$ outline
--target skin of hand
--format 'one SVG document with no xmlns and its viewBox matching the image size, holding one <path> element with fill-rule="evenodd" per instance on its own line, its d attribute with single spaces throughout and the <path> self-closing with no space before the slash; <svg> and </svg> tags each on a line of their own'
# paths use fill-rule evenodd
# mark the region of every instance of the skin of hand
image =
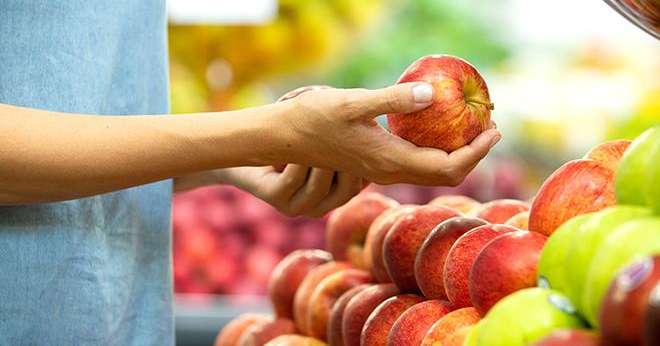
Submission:
<svg viewBox="0 0 660 346">
<path fill-rule="evenodd" d="M 408 83 L 377 90 L 353 89 L 331 89 L 306 92 L 293 99 L 269 105 L 230 112 L 145 116 L 93 116 L 53 112 L 0 104 L 0 197 L 0 205 L 14 205 L 58 201 L 94 195 L 175 177 L 183 177 L 198 172 L 231 167 L 272 165 L 284 162 L 341 172 L 381 184 L 406 183 L 429 185 L 457 185 L 501 137 L 496 129 L 487 130 L 468 145 L 449 154 L 436 149 L 418 147 L 389 133 L 375 122 L 374 117 L 391 112 L 406 113 L 426 107 L 431 103 L 433 90 L 428 84 Z"/>
</svg>

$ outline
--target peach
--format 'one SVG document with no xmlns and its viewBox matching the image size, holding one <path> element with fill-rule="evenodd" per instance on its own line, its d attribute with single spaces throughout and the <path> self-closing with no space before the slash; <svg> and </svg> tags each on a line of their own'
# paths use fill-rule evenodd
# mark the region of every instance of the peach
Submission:
<svg viewBox="0 0 660 346">
<path fill-rule="evenodd" d="M 385 300 L 399 293 L 399 289 L 393 284 L 376 284 L 360 292 L 351 299 L 346 307 L 342 330 L 343 339 L 345 346 L 360 346 L 360 336 L 364 325 L 367 319 L 376 307 Z"/>
<path fill-rule="evenodd" d="M 420 345 L 427 332 L 433 324 L 447 314 L 452 311 L 452 307 L 450 303 L 446 301 L 436 300 L 427 300 L 414 305 L 405 311 L 396 321 L 389 332 L 387 346 L 416 346 Z"/>
<path fill-rule="evenodd" d="M 360 340 L 360 345 L 379 346 L 383 346 L 387 345 L 388 336 L 391 329 L 398 318 L 409 308 L 418 303 L 422 302 L 424 298 L 420 296 L 412 294 L 401 294 L 387 299 L 377 306 L 367 319 L 362 330 Z"/>
<path fill-rule="evenodd" d="M 271 340 L 281 335 L 290 334 L 295 332 L 295 325 L 290 319 L 280 318 L 281 319 L 276 319 L 263 323 L 258 322 L 253 324 L 245 330 L 245 331 L 241 336 L 237 345 L 242 346 L 262 346 Z"/>
<path fill-rule="evenodd" d="M 428 204 L 445 206 L 456 210 L 466 214 L 473 210 L 481 205 L 479 202 L 469 197 L 461 195 L 442 195 L 430 201 Z"/>
<path fill-rule="evenodd" d="M 292 334 L 285 335 L 281 335 L 265 344 L 264 346 L 324 346 L 326 345 L 323 341 L 310 337 L 300 335 Z"/>
<path fill-rule="evenodd" d="M 511 226 L 518 228 L 522 230 L 528 230 L 529 212 L 530 211 L 523 211 L 513 216 L 506 221 L 505 224 Z"/>
<path fill-rule="evenodd" d="M 342 322 L 343 322 L 347 304 L 356 294 L 371 286 L 368 284 L 364 284 L 353 287 L 340 296 L 332 307 L 330 314 L 330 320 L 328 325 L 327 338 L 328 344 L 332 346 L 345 346 L 342 331 Z"/>
<path fill-rule="evenodd" d="M 491 223 L 500 224 L 504 223 L 513 216 L 521 212 L 529 210 L 529 205 L 525 202 L 512 199 L 499 199 L 484 204 L 473 212 L 476 217 L 487 221 Z"/>
<path fill-rule="evenodd" d="M 214 342 L 214 346 L 234 346 L 238 345 L 239 340 L 245 331 L 252 325 L 256 323 L 268 323 L 271 319 L 268 315 L 251 313 L 245 313 L 235 318 L 225 326 L 222 329 L 218 334 Z"/>
<path fill-rule="evenodd" d="M 460 329 L 471 326 L 478 322 L 480 320 L 480 316 L 476 309 L 472 307 L 468 307 L 452 311 L 441 318 L 432 325 L 424 337 L 421 346 L 445 345 L 447 338 Z"/>
<path fill-rule="evenodd" d="M 467 336 L 473 327 L 474 326 L 467 326 L 458 329 L 446 337 L 440 345 L 441 346 L 464 346 Z M 437 343 L 433 346 L 438 346 Z"/>
</svg>

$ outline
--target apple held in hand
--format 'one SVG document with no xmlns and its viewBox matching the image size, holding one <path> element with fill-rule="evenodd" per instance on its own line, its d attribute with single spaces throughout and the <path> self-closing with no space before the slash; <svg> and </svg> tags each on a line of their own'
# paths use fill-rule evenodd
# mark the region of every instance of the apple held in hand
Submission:
<svg viewBox="0 0 660 346">
<path fill-rule="evenodd" d="M 594 160 L 574 160 L 566 163 L 556 170 L 544 181 L 535 198 L 530 211 L 529 222 L 529 230 L 548 235 L 552 234 L 559 226 L 574 216 L 600 210 L 615 204 L 614 181 L 614 171 Z"/>
<path fill-rule="evenodd" d="M 652 257 L 646 257 L 628 266 L 622 271 L 617 276 L 611 283 L 600 310 L 600 324 L 603 338 L 613 345 L 641 345 L 644 327 L 644 317 L 648 308 L 649 295 L 654 287 L 660 283 L 660 255 Z M 651 345 L 648 341 L 645 345 Z"/>
<path fill-rule="evenodd" d="M 367 319 L 362 330 L 360 340 L 360 345 L 379 346 L 387 346 L 389 332 L 396 321 L 406 310 L 414 305 L 424 301 L 423 297 L 412 294 L 403 294 L 387 299 L 377 306 Z"/>
<path fill-rule="evenodd" d="M 334 259 L 340 261 L 347 260 L 357 267 L 363 269 L 367 269 L 364 260 L 363 249 L 368 230 L 373 221 L 382 213 L 386 210 L 399 205 L 396 201 L 379 193 L 363 193 L 356 196 L 343 206 L 336 209 L 330 215 L 326 228 L 326 237 L 327 249 L 332 254 Z"/>
<path fill-rule="evenodd" d="M 488 128 L 490 121 L 490 113 L 493 108 L 485 81 L 474 67 L 467 62 L 459 58 L 447 55 L 430 55 L 419 59 L 409 66 L 400 78 L 398 83 L 415 82 L 423 81 L 431 84 L 435 88 L 433 104 L 427 108 L 419 111 L 407 114 L 388 114 L 388 121 L 389 129 L 395 134 L 419 146 L 436 148 L 449 152 L 453 151 L 471 142 L 475 137 Z"/>
<path fill-rule="evenodd" d="M 500 300 L 510 294 L 521 289 L 535 286 L 537 271 L 537 266 L 541 251 L 547 238 L 540 233 L 525 231 L 517 231 L 503 234 L 490 241 L 481 251 L 475 260 L 469 275 L 469 293 L 472 304 L 481 315 L 485 315 L 492 306 Z"/>
</svg>

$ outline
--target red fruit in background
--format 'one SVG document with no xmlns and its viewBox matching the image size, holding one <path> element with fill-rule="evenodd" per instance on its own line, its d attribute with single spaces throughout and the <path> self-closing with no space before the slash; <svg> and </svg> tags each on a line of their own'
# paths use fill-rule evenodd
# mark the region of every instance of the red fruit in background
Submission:
<svg viewBox="0 0 660 346">
<path fill-rule="evenodd" d="M 291 334 L 295 332 L 295 327 L 293 322 L 288 319 L 275 319 L 264 322 L 259 321 L 252 324 L 243 332 L 237 344 L 239 346 L 263 346 L 269 341 L 281 335 Z"/>
<path fill-rule="evenodd" d="M 239 340 L 244 332 L 252 325 L 256 323 L 265 323 L 270 321 L 270 317 L 264 314 L 245 313 L 237 317 L 227 324 L 218 334 L 215 339 L 214 346 L 234 346 L 238 345 Z"/>
<path fill-rule="evenodd" d="M 388 336 L 391 329 L 396 321 L 407 309 L 416 304 L 421 302 L 425 299 L 421 296 L 410 294 L 404 294 L 392 297 L 385 300 L 374 309 L 367 319 L 362 329 L 360 341 L 361 345 L 378 346 L 383 346 L 387 345 Z"/>
<path fill-rule="evenodd" d="M 216 238 L 214 232 L 206 228 L 194 228 L 185 231 L 185 232 L 180 239 L 180 251 L 186 255 L 192 262 L 205 262 L 213 255 L 216 250 Z"/>
<path fill-rule="evenodd" d="M 205 266 L 205 270 L 208 276 L 209 281 L 217 291 L 222 289 L 229 283 L 235 279 L 238 274 L 238 265 L 232 257 L 221 254 L 223 253 L 216 252 L 211 259 L 208 265 Z"/>
<path fill-rule="evenodd" d="M 257 244 L 275 249 L 280 249 L 286 245 L 287 243 L 291 241 L 290 230 L 281 220 L 273 219 L 265 219 L 254 223 L 254 231 Z"/>
<path fill-rule="evenodd" d="M 600 309 L 600 325 L 604 341 L 613 345 L 641 345 L 644 328 L 644 317 L 648 306 L 650 293 L 654 287 L 660 283 L 660 255 L 652 257 L 646 257 L 630 265 L 621 271 L 611 283 Z"/>
<path fill-rule="evenodd" d="M 398 217 L 411 210 L 414 206 L 410 205 L 402 205 L 402 206 L 390 208 L 379 215 L 372 223 L 367 233 L 367 237 L 365 242 L 364 255 L 364 262 L 374 276 L 377 281 L 382 282 L 392 282 L 386 269 L 382 253 L 384 239 L 392 225 L 397 221 Z"/>
<path fill-rule="evenodd" d="M 493 108 L 485 81 L 474 67 L 466 61 L 456 57 L 445 55 L 431 55 L 420 58 L 407 68 L 397 83 L 401 83 L 423 81 L 431 84 L 435 90 L 433 104 L 427 108 L 419 111 L 406 114 L 388 114 L 388 121 L 389 129 L 395 134 L 419 146 L 438 148 L 448 152 L 455 150 L 470 142 L 490 125 L 490 112 Z"/>
<path fill-rule="evenodd" d="M 330 314 L 330 319 L 328 324 L 327 337 L 328 345 L 335 346 L 344 346 L 345 344 L 342 332 L 342 328 L 346 307 L 351 299 L 357 294 L 369 287 L 369 284 L 364 284 L 351 288 L 339 297 L 332 307 Z"/>
<path fill-rule="evenodd" d="M 428 204 L 445 206 L 459 211 L 463 213 L 467 213 L 481 205 L 479 202 L 469 197 L 461 195 L 442 195 L 430 201 Z"/>
<path fill-rule="evenodd" d="M 528 227 L 529 217 L 529 211 L 523 211 L 513 216 L 504 223 L 507 225 L 512 226 L 518 228 L 522 230 L 528 230 L 529 226 Z"/>
<path fill-rule="evenodd" d="M 632 142 L 629 140 L 615 140 L 599 144 L 591 149 L 585 154 L 584 159 L 591 159 L 600 163 L 614 171 L 618 168 L 619 162 L 625 151 Z"/>
<path fill-rule="evenodd" d="M 462 217 L 454 217 L 441 223 L 433 229 L 424 241 L 417 253 L 415 263 L 415 275 L 416 281 L 420 289 L 424 296 L 430 299 L 447 299 L 443 279 L 444 266 L 448 253 L 455 241 L 465 233 L 472 229 L 487 224 L 481 219 Z"/>
<path fill-rule="evenodd" d="M 428 300 L 412 306 L 408 309 L 396 320 L 389 333 L 387 346 L 419 346 L 430 328 L 434 323 L 447 314 L 453 309 L 449 302 L 438 300 Z"/>
<path fill-rule="evenodd" d="M 282 318 L 288 318 L 293 319 L 293 304 L 295 293 L 305 277 L 313 268 L 332 260 L 331 254 L 325 251 L 319 250 L 298 250 L 291 253 L 282 260 L 273 270 L 268 283 L 268 295 L 276 316 Z"/>
<path fill-rule="evenodd" d="M 368 230 L 371 224 L 381 213 L 390 208 L 398 206 L 397 201 L 378 193 L 363 193 L 356 196 L 343 206 L 334 210 L 330 216 L 326 228 L 326 243 L 328 251 L 332 254 L 335 260 L 347 260 L 352 263 L 358 268 L 367 269 L 364 262 L 363 248 Z"/>
<path fill-rule="evenodd" d="M 469 276 L 472 265 L 483 248 L 489 241 L 507 232 L 519 231 L 513 227 L 502 225 L 484 225 L 473 229 L 462 235 L 452 246 L 446 258 L 444 270 L 444 284 L 448 299 L 456 308 L 472 306 L 469 293 Z"/>
<path fill-rule="evenodd" d="M 575 329 L 564 329 L 554 331 L 545 337 L 533 344 L 533 346 L 597 346 L 601 345 L 600 337 L 594 331 Z"/>
<path fill-rule="evenodd" d="M 345 314 L 342 325 L 342 333 L 345 346 L 360 346 L 360 338 L 363 327 L 366 321 L 375 308 L 381 303 L 387 299 L 399 293 L 399 289 L 393 284 L 376 284 L 360 292 L 350 300 L 346 307 Z"/>
<path fill-rule="evenodd" d="M 536 286 L 537 266 L 541 252 L 547 237 L 539 233 L 526 231 L 517 231 L 503 234 L 493 239 L 485 245 L 474 261 L 469 274 L 469 293 L 472 304 L 483 317 L 491 307 L 502 298 L 520 289 Z"/>
<path fill-rule="evenodd" d="M 415 292 L 419 291 L 414 272 L 416 254 L 423 242 L 436 225 L 452 217 L 459 216 L 460 213 L 447 207 L 426 205 L 415 208 L 400 217 L 388 232 L 383 244 L 383 256 L 386 268 L 389 275 L 392 280 L 402 292 Z"/>
<path fill-rule="evenodd" d="M 657 283 L 649 295 L 648 304 L 644 318 L 644 334 L 643 339 L 645 343 L 645 346 L 656 345 L 660 345 L 660 283 Z"/>
<path fill-rule="evenodd" d="M 616 203 L 614 184 L 615 172 L 595 160 L 576 160 L 565 163 L 547 178 L 539 190 L 531 207 L 529 221 L 529 230 L 547 235 L 551 234 L 563 223 L 574 216 L 600 210 Z"/>
<path fill-rule="evenodd" d="M 478 218 L 485 220 L 491 223 L 502 224 L 518 213 L 529 210 L 529 205 L 525 202 L 512 199 L 499 199 L 483 204 L 480 208 L 476 210 L 474 215 Z"/>
<path fill-rule="evenodd" d="M 255 246 L 248 251 L 245 260 L 245 267 L 247 275 L 265 286 L 272 272 L 280 260 L 282 256 L 274 249 L 262 246 Z"/>
</svg>

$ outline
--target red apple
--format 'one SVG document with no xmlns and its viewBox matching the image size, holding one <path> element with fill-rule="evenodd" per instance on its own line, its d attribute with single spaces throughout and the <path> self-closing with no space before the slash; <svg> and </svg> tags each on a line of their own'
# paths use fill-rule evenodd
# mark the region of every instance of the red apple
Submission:
<svg viewBox="0 0 660 346">
<path fill-rule="evenodd" d="M 469 63 L 459 58 L 446 55 L 433 55 L 420 58 L 405 70 L 397 83 L 416 82 L 421 81 L 429 83 L 435 88 L 433 104 L 429 107 L 420 111 L 406 114 L 388 114 L 388 121 L 389 129 L 395 134 L 419 146 L 436 148 L 449 152 L 453 151 L 472 141 L 475 137 L 488 128 L 490 121 L 490 112 L 493 108 L 485 82 L 477 70 Z"/>
<path fill-rule="evenodd" d="M 326 228 L 326 244 L 329 252 L 333 255 L 334 259 L 340 261 L 347 260 L 357 267 L 363 269 L 367 269 L 364 260 L 363 249 L 368 229 L 373 221 L 384 211 L 398 205 L 396 201 L 383 195 L 378 193 L 371 192 L 359 194 L 343 206 L 336 209 L 330 215 Z"/>
<path fill-rule="evenodd" d="M 388 336 L 391 329 L 396 321 L 406 310 L 414 305 L 423 301 L 424 299 L 418 295 L 408 294 L 403 294 L 387 299 L 377 306 L 367 319 L 362 329 L 360 341 L 360 345 L 379 346 L 383 346 L 387 345 Z"/>
<path fill-rule="evenodd" d="M 360 346 L 360 338 L 363 327 L 366 321 L 375 308 L 381 303 L 387 299 L 399 293 L 399 289 L 393 284 L 376 284 L 360 292 L 351 299 L 346 307 L 342 330 L 344 345 L 349 346 Z"/>
<path fill-rule="evenodd" d="M 441 318 L 431 326 L 422 341 L 421 346 L 426 346 L 445 345 L 447 338 L 460 329 L 476 324 L 480 319 L 479 313 L 473 307 L 468 307 L 452 311 Z"/>
<path fill-rule="evenodd" d="M 628 266 L 619 273 L 612 282 L 601 306 L 600 313 L 600 324 L 603 338 L 608 344 L 617 345 L 641 345 L 644 326 L 644 318 L 648 305 L 650 292 L 660 281 L 660 254 L 653 257 L 646 257 Z"/>
<path fill-rule="evenodd" d="M 457 308 L 471 306 L 471 302 L 469 292 L 469 276 L 470 270 L 477 256 L 488 242 L 500 235 L 506 232 L 518 231 L 518 229 L 509 226 L 501 225 L 484 225 L 473 229 L 461 236 L 452 246 L 446 258 L 444 269 L 444 285 L 447 296 L 450 302 Z"/>
<path fill-rule="evenodd" d="M 452 311 L 452 307 L 450 303 L 446 301 L 436 300 L 427 300 L 411 307 L 407 310 L 396 320 L 389 333 L 387 346 L 416 346 L 420 345 L 425 335 L 433 324 L 448 313 Z"/>
<path fill-rule="evenodd" d="M 237 317 L 227 324 L 218 334 L 214 342 L 214 346 L 234 346 L 238 345 L 239 340 L 245 331 L 252 325 L 256 323 L 268 323 L 271 319 L 268 315 L 262 314 L 246 313 Z"/>
<path fill-rule="evenodd" d="M 615 140 L 602 143 L 594 147 L 585 154 L 584 159 L 592 159 L 604 165 L 614 171 L 618 168 L 618 164 L 625 151 L 632 142 L 629 140 Z"/>
<path fill-rule="evenodd" d="M 309 333 L 307 318 L 309 307 L 310 309 L 309 302 L 310 298 L 320 281 L 333 274 L 339 271 L 347 269 L 352 267 L 348 262 L 336 262 L 332 261 L 318 266 L 312 269 L 305 277 L 299 286 L 294 296 L 294 311 L 293 309 L 294 320 L 299 331 L 305 334 Z"/>
<path fill-rule="evenodd" d="M 481 205 L 479 202 L 469 197 L 461 195 L 442 195 L 430 201 L 428 204 L 445 206 L 459 211 L 465 214 L 478 207 Z"/>
<path fill-rule="evenodd" d="M 411 205 L 402 205 L 402 206 L 391 208 L 382 213 L 373 221 L 367 233 L 367 237 L 365 242 L 364 255 L 364 261 L 366 265 L 371 271 L 376 280 L 383 283 L 392 282 L 386 270 L 382 253 L 383 243 L 387 233 L 393 224 L 397 221 L 398 217 L 402 215 L 415 206 Z"/>
<path fill-rule="evenodd" d="M 307 312 L 307 319 L 308 335 L 322 340 L 326 340 L 327 334 L 327 328 L 332 307 L 336 301 L 343 293 L 356 286 L 370 282 L 372 278 L 368 272 L 357 269 L 346 269 L 330 275 L 318 283 L 309 300 L 309 308 Z"/>
<path fill-rule="evenodd" d="M 529 221 L 529 211 L 524 211 L 517 214 L 516 214 L 506 221 L 505 224 L 511 226 L 518 228 L 522 230 L 528 230 L 529 226 L 528 227 Z"/>
<path fill-rule="evenodd" d="M 332 255 L 326 251 L 318 250 L 296 250 L 283 259 L 275 268 L 271 275 L 268 286 L 268 294 L 276 316 L 282 318 L 288 318 L 293 319 L 293 304 L 295 293 L 305 277 L 313 268 L 332 260 Z"/>
<path fill-rule="evenodd" d="M 605 165 L 593 160 L 573 160 L 564 164 L 547 178 L 541 187 L 535 198 L 530 211 L 529 222 L 529 230 L 548 235 L 552 234 L 560 225 L 574 216 L 600 210 L 616 203 L 614 183 L 615 173 Z"/>
<path fill-rule="evenodd" d="M 485 221 L 475 218 L 459 217 L 454 217 L 443 222 L 434 228 L 424 241 L 417 253 L 415 261 L 415 277 L 421 291 L 426 298 L 431 299 L 447 299 L 443 278 L 444 266 L 447 255 L 455 241 L 468 231 L 479 226 L 487 224 Z"/>
<path fill-rule="evenodd" d="M 529 210 L 529 205 L 525 202 L 512 199 L 499 199 L 483 204 L 479 209 L 475 210 L 474 215 L 478 218 L 485 220 L 492 223 L 500 224 L 504 223 L 513 216 L 521 212 Z"/>
<path fill-rule="evenodd" d="M 357 294 L 372 285 L 366 284 L 362 285 L 359 285 L 352 288 L 347 291 L 339 297 L 332 307 L 330 314 L 330 320 L 328 324 L 327 339 L 329 346 L 345 346 L 342 330 L 342 324 L 344 319 L 347 303 Z"/>
<path fill-rule="evenodd" d="M 285 318 L 281 319 L 276 319 L 263 323 L 255 323 L 248 327 L 241 336 L 237 345 L 240 346 L 262 346 L 271 340 L 281 335 L 290 334 L 295 332 L 295 327 L 293 322 L 290 319 Z"/>
<path fill-rule="evenodd" d="M 452 217 L 461 215 L 456 211 L 447 207 L 426 205 L 415 208 L 399 218 L 388 232 L 383 244 L 383 255 L 387 271 L 393 282 L 404 292 L 418 292 L 419 290 L 415 278 L 414 270 L 416 253 L 421 246 L 424 240 L 436 225 Z"/>
<path fill-rule="evenodd" d="M 660 283 L 659 281 L 651 291 L 648 302 L 648 306 L 644 318 L 644 335 L 643 339 L 645 343 L 645 346 L 660 345 Z"/>
<path fill-rule="evenodd" d="M 601 345 L 600 337 L 593 331 L 577 329 L 560 329 L 553 332 L 531 345 L 534 346 L 597 346 Z"/>
<path fill-rule="evenodd" d="M 541 252 L 547 237 L 539 233 L 526 231 L 516 231 L 500 235 L 486 244 L 476 258 L 471 268 L 469 276 L 469 292 L 472 304 L 483 317 L 497 301 L 518 290 L 536 285 L 537 267 Z"/>
</svg>

